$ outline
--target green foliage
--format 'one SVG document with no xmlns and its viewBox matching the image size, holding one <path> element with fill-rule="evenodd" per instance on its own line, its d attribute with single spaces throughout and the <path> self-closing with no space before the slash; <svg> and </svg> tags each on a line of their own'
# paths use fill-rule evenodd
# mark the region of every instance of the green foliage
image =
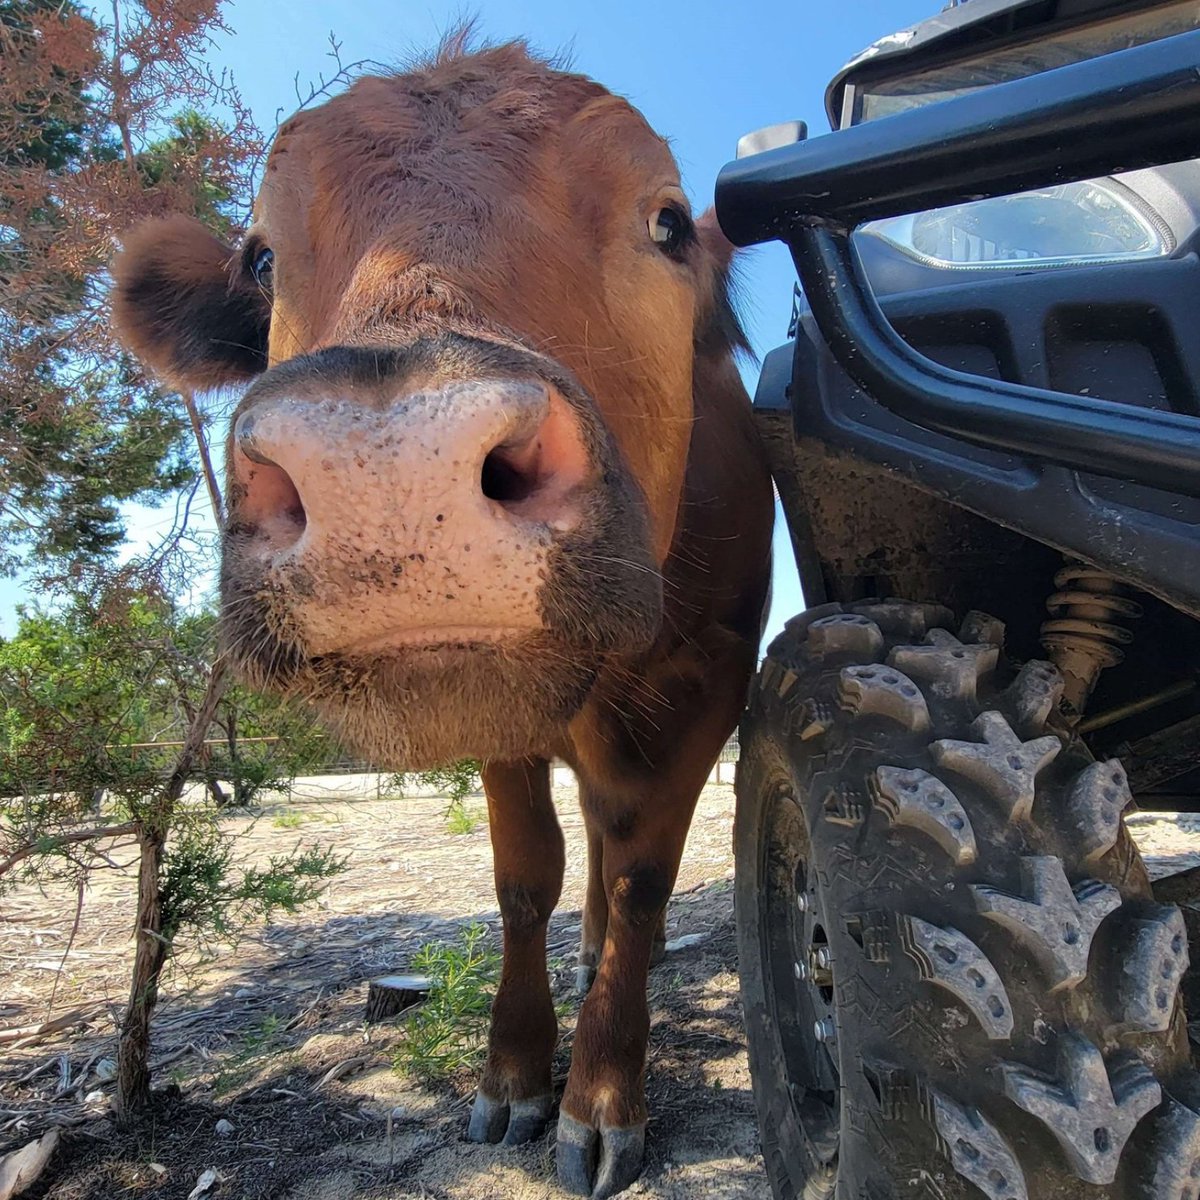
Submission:
<svg viewBox="0 0 1200 1200">
<path fill-rule="evenodd" d="M 275 816 L 272 821 L 273 827 L 280 829 L 295 829 L 300 827 L 304 821 L 303 815 L 293 809 L 280 813 Z"/>
<path fill-rule="evenodd" d="M 265 866 L 238 868 L 234 861 L 235 841 L 221 829 L 217 813 L 209 807 L 183 813 L 165 851 L 161 886 L 162 934 L 172 944 L 181 930 L 199 941 L 209 935 L 229 939 L 251 922 L 270 920 L 276 913 L 294 914 L 321 894 L 327 881 L 345 870 L 348 860 L 316 845 L 270 857 Z"/>
<path fill-rule="evenodd" d="M 187 419 L 154 385 L 127 388 L 119 382 L 123 370 L 99 367 L 79 379 L 64 377 L 62 355 L 50 349 L 24 373 L 19 386 L 5 387 L 4 364 L 0 366 L 0 475 L 6 493 L 0 509 L 0 570 L 8 572 L 29 562 L 28 554 L 61 561 L 88 561 L 111 556 L 123 543 L 126 529 L 118 505 L 130 501 L 154 504 L 191 484 L 198 477 L 191 455 Z"/>
<path fill-rule="evenodd" d="M 120 818 L 139 816 L 145 799 L 160 790 L 165 763 L 152 753 L 130 751 L 127 744 L 144 741 L 170 704 L 170 686 L 163 687 L 164 629 L 171 621 L 169 609 L 148 595 L 125 601 L 112 594 L 78 595 L 58 614 L 22 610 L 16 637 L 0 641 L 0 796 L 0 847 L 24 834 L 30 838 L 47 838 L 88 814 L 98 793 L 106 791 Z"/>
<path fill-rule="evenodd" d="M 293 914 L 319 896 L 327 880 L 346 870 L 346 860 L 316 846 L 269 858 L 266 867 L 237 870 L 233 856 L 234 843 L 220 828 L 211 811 L 185 817 L 186 823 L 166 845 L 161 890 L 162 936 L 172 944 L 182 929 L 192 938 L 202 939 L 209 935 L 228 939 L 254 920 L 266 921 L 277 912 Z"/>
<path fill-rule="evenodd" d="M 236 235 L 237 225 L 231 210 L 231 202 L 237 200 L 236 189 L 240 181 L 229 169 L 225 154 L 227 131 L 219 121 L 194 109 L 187 109 L 171 118 L 167 135 L 150 142 L 138 156 L 139 173 L 146 186 L 151 188 L 169 186 L 187 196 L 187 205 L 192 214 L 220 236 L 231 238 Z"/>
<path fill-rule="evenodd" d="M 411 1013 L 404 1025 L 404 1037 L 393 1062 L 397 1070 L 428 1080 L 443 1079 L 462 1070 L 475 1070 L 481 1065 L 485 1050 L 492 998 L 499 978 L 501 957 L 488 940 L 487 926 L 477 923 L 465 927 L 453 944 L 425 944 L 412 959 L 411 970 L 429 976 L 432 985 L 427 999 Z"/>
<path fill-rule="evenodd" d="M 204 691 L 208 673 L 206 662 L 215 638 L 215 617 L 210 613 L 187 613 L 150 592 L 127 592 L 111 584 L 75 593 L 53 611 L 22 609 L 15 637 L 0 641 L 0 794 L 35 807 L 26 823 L 33 831 L 46 828 L 36 817 L 48 817 L 47 806 L 74 820 L 87 811 L 98 792 L 105 792 L 120 817 L 139 817 L 162 784 Z M 215 741 L 207 746 L 196 772 L 214 796 L 224 797 L 221 786 L 232 785 L 234 802 L 245 806 L 264 794 L 287 793 L 293 776 L 329 756 L 329 741 L 309 717 L 280 702 L 231 685 L 223 695 L 214 720 Z M 5 839 L 0 815 L 0 848 Z"/>
<path fill-rule="evenodd" d="M 213 32 L 222 28 L 219 4 L 164 8 L 121 0 L 122 32 L 106 22 L 107 13 L 65 0 L 0 0 L 0 284 L 0 574 L 53 561 L 73 565 L 113 557 L 125 538 L 122 503 L 159 503 L 198 479 L 189 423 L 177 400 L 161 389 L 116 341 L 107 309 L 108 265 L 122 235 L 141 218 L 175 211 L 193 215 L 224 237 L 232 234 L 248 210 L 250 175 L 262 147 L 244 106 L 228 79 L 212 75 L 203 59 Z"/>
<path fill-rule="evenodd" d="M 480 788 L 480 764 L 474 759 L 464 759 L 459 762 L 421 772 L 411 772 L 395 774 L 388 781 L 388 787 L 394 794 L 403 795 L 405 788 L 414 784 L 430 788 L 447 797 L 451 808 L 461 806 L 466 797 Z"/>
<path fill-rule="evenodd" d="M 448 832 L 453 835 L 467 835 L 477 831 L 483 820 L 483 815 L 476 809 L 469 809 L 461 802 L 456 805 L 452 804 L 445 815 L 445 823 Z"/>
<path fill-rule="evenodd" d="M 465 798 L 480 789 L 480 763 L 472 759 L 465 759 L 456 763 L 420 772 L 401 773 L 391 776 L 387 785 L 389 791 L 402 797 L 405 788 L 414 785 L 427 787 L 446 797 L 448 801 L 444 816 L 450 833 L 465 834 L 475 831 L 481 820 L 480 816 L 466 810 Z"/>
<path fill-rule="evenodd" d="M 227 689 L 216 717 L 214 734 L 221 740 L 209 748 L 205 773 L 211 781 L 226 781 L 233 786 L 232 803 L 244 807 L 269 794 L 285 795 L 290 792 L 292 779 L 334 759 L 336 748 L 326 732 L 314 722 L 312 714 L 277 697 L 263 695 L 237 685 Z M 215 637 L 214 620 L 208 616 L 210 641 Z"/>
<path fill-rule="evenodd" d="M 264 869 L 248 868 L 237 886 L 230 894 L 230 898 L 244 916 L 252 916 L 265 921 L 277 912 L 295 914 L 300 908 L 316 899 L 324 889 L 323 882 L 347 870 L 347 859 L 315 845 L 292 854 L 272 856 Z"/>
</svg>

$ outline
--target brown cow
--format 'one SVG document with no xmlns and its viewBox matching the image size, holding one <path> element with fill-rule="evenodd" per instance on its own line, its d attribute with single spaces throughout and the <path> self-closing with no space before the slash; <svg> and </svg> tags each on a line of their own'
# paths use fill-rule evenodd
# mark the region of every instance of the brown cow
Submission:
<svg viewBox="0 0 1200 1200">
<path fill-rule="evenodd" d="M 222 569 L 223 642 L 242 674 L 259 686 L 307 698 L 346 741 L 391 768 L 420 768 L 471 755 L 483 760 L 505 950 L 487 1061 L 468 1128 L 471 1139 L 514 1144 L 539 1135 L 551 1114 L 551 1065 L 558 1029 L 544 962 L 547 921 L 560 895 L 565 852 L 549 789 L 549 759 L 558 755 L 577 772 L 588 833 L 589 879 L 580 961 L 591 990 L 582 1007 L 558 1123 L 558 1174 L 573 1192 L 608 1197 L 639 1173 L 645 1129 L 646 976 L 698 793 L 741 708 L 755 660 L 769 572 L 771 489 L 732 356 L 740 338 L 725 290 L 729 248 L 711 223 L 693 223 L 670 150 L 632 107 L 587 78 L 553 69 L 518 43 L 469 53 L 459 41 L 407 73 L 369 78 L 280 128 L 243 247 L 232 252 L 192 222 L 174 218 L 137 229 L 115 267 L 117 316 L 129 344 L 177 386 L 203 389 L 256 378 L 236 411 L 227 448 L 229 508 Z"/>
</svg>

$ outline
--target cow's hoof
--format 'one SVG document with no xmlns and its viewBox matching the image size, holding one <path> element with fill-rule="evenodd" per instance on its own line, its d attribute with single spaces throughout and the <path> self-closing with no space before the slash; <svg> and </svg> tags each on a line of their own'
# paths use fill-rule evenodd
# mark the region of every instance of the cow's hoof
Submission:
<svg viewBox="0 0 1200 1200">
<path fill-rule="evenodd" d="M 560 1112 L 558 1120 L 556 1161 L 558 1178 L 561 1186 L 570 1193 L 599 1200 L 616 1195 L 634 1182 L 641 1172 L 644 1156 L 645 1124 L 599 1131 Z"/>
<path fill-rule="evenodd" d="M 580 996 L 586 996 L 590 990 L 596 976 L 597 970 L 595 966 L 581 964 L 576 967 L 575 986 L 576 993 Z"/>
<path fill-rule="evenodd" d="M 468 1140 L 479 1143 L 498 1143 L 506 1133 L 509 1119 L 509 1106 L 507 1102 L 495 1100 L 478 1091 L 473 1104 L 468 1124 L 467 1135 Z"/>
<path fill-rule="evenodd" d="M 526 1143 L 542 1135 L 548 1125 L 552 1109 L 552 1099 L 549 1095 L 511 1102 L 495 1100 L 477 1091 L 467 1130 L 467 1137 L 469 1141 L 513 1146 Z"/>
<path fill-rule="evenodd" d="M 545 1132 L 550 1120 L 553 1106 L 553 1099 L 551 1094 L 539 1097 L 511 1102 L 510 1107 L 508 1125 L 502 1141 L 502 1145 L 511 1146 L 523 1144 L 541 1137 Z"/>
</svg>

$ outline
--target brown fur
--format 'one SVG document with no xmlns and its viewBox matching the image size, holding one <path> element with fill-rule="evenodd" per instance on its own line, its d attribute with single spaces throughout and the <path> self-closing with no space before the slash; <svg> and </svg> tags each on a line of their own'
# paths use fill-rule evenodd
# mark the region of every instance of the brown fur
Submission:
<svg viewBox="0 0 1200 1200">
<path fill-rule="evenodd" d="M 114 263 L 113 316 L 120 334 L 134 352 L 157 371 L 188 389 L 206 390 L 253 377 L 265 369 L 271 304 L 245 274 L 232 251 L 194 220 L 178 216 L 143 223 L 127 237 L 124 252 Z"/>
<path fill-rule="evenodd" d="M 137 233 L 116 268 L 118 317 L 129 343 L 178 385 L 204 387 L 245 376 L 261 342 L 261 313 L 246 268 L 260 245 L 276 253 L 269 337 L 270 380 L 343 369 L 351 348 L 370 351 L 379 384 L 473 370 L 466 342 L 524 359 L 528 373 L 554 378 L 584 422 L 606 488 L 596 498 L 586 546 L 562 546 L 546 585 L 546 633 L 511 647 L 448 646 L 374 661 L 312 660 L 298 639 L 280 635 L 301 595 L 262 596 L 239 554 L 238 479 L 233 478 L 225 571 L 226 626 L 247 669 L 262 685 L 314 694 L 329 717 L 371 750 L 403 756 L 417 750 L 394 733 L 396 724 L 435 720 L 452 732 L 456 752 L 482 755 L 505 940 L 505 963 L 481 1094 L 502 1105 L 547 1095 L 556 1029 L 544 968 L 546 923 L 561 887 L 564 852 L 549 795 L 549 756 L 569 761 L 580 779 L 591 867 L 581 960 L 599 967 L 582 1012 L 562 1111 L 604 1137 L 644 1122 L 645 981 L 696 798 L 742 707 L 755 658 L 769 570 L 771 489 L 732 356 L 741 339 L 726 292 L 730 248 L 710 221 L 701 221 L 678 255 L 669 259 L 649 238 L 645 224 L 664 203 L 684 206 L 676 167 L 665 144 L 632 107 L 581 76 L 556 71 L 515 44 L 472 53 L 453 47 L 403 75 L 363 78 L 343 95 L 284 124 L 275 142 L 246 246 L 239 256 L 177 222 Z M 418 371 L 411 362 L 416 344 L 436 347 Z M 437 712 L 422 719 L 417 696 Z M 240 320 L 244 338 L 226 336 Z"/>
</svg>

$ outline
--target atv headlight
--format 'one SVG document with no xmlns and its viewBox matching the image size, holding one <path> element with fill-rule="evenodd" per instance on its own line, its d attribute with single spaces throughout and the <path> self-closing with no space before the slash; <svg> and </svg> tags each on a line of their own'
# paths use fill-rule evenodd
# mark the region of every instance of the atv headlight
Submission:
<svg viewBox="0 0 1200 1200">
<path fill-rule="evenodd" d="M 1066 184 L 871 222 L 861 227 L 858 234 L 881 238 L 923 264 L 944 268 L 1021 267 L 1080 264 L 1152 258 L 1167 255 L 1175 246 L 1168 226 L 1138 196 L 1113 179 Z"/>
</svg>

